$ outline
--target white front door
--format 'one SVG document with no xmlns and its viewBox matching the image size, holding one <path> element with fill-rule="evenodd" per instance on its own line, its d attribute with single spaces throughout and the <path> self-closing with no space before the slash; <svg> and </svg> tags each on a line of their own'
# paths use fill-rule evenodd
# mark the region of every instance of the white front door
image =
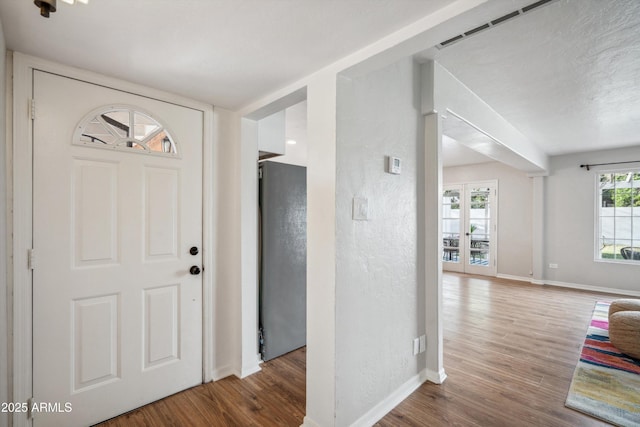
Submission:
<svg viewBox="0 0 640 427">
<path fill-rule="evenodd" d="M 33 228 L 34 263 L 33 278 L 33 388 L 35 404 L 58 404 L 55 411 L 33 412 L 34 425 L 81 426 L 102 421 L 202 382 L 202 275 L 190 274 L 190 266 L 201 266 L 202 242 L 202 168 L 203 112 L 40 71 L 34 71 L 33 95 L 37 106 L 33 130 Z M 82 118 L 95 109 L 111 105 L 128 105 L 150 113 L 170 131 L 177 147 L 177 156 L 154 155 L 140 150 L 123 150 L 73 144 L 73 136 Z M 198 255 L 190 254 L 191 247 L 198 247 Z"/>
<path fill-rule="evenodd" d="M 444 270 L 475 274 L 495 276 L 497 272 L 497 185 L 496 181 L 489 181 L 445 186 L 442 200 L 443 236 L 443 248 L 442 257 Z"/>
</svg>

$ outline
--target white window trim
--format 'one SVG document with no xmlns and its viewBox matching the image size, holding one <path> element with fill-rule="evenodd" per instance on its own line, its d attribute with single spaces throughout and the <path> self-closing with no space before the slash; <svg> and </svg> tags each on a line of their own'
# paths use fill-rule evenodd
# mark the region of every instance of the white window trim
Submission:
<svg viewBox="0 0 640 427">
<path fill-rule="evenodd" d="M 181 158 L 181 154 L 179 148 L 179 144 L 176 140 L 172 131 L 165 123 L 162 119 L 142 108 L 137 106 L 126 104 L 113 104 L 103 106 L 95 109 L 86 114 L 79 122 L 74 131 L 72 141 L 73 144 L 91 148 L 121 151 L 131 153 L 156 156 L 175 158 Z M 117 144 L 113 144 L 103 145 L 87 142 L 81 140 L 82 133 L 88 121 L 101 114 L 107 113 L 112 111 L 121 111 L 138 112 L 145 115 L 154 120 L 160 125 L 160 129 L 156 131 L 156 133 L 164 130 L 174 146 L 176 153 L 169 153 L 153 151 L 147 149 L 141 150 L 134 149 Z M 138 141 L 132 138 L 120 138 L 124 141 L 128 140 L 144 146 L 143 141 Z"/>
<path fill-rule="evenodd" d="M 600 175 L 605 174 L 630 172 L 629 168 L 618 168 L 616 169 L 597 170 L 593 177 L 594 181 L 594 194 L 595 198 L 594 209 L 594 262 L 600 263 L 629 265 L 640 266 L 640 261 L 635 260 L 617 259 L 601 258 L 600 255 L 600 207 L 601 203 L 600 196 Z"/>
</svg>

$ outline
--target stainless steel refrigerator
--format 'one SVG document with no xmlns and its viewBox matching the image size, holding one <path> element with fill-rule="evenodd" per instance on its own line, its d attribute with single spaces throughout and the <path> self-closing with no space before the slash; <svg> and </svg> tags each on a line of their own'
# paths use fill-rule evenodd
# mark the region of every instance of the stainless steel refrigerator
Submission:
<svg viewBox="0 0 640 427">
<path fill-rule="evenodd" d="M 260 209 L 259 276 L 259 296 L 260 350 L 263 360 L 267 361 L 306 345 L 306 168 L 269 161 L 260 163 L 259 205 Z"/>
</svg>

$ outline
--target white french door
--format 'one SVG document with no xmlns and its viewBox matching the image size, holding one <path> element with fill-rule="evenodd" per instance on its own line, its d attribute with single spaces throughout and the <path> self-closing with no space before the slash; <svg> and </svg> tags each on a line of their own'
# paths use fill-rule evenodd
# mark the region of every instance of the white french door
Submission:
<svg viewBox="0 0 640 427">
<path fill-rule="evenodd" d="M 497 182 L 493 181 L 444 186 L 442 205 L 442 222 L 443 245 L 442 258 L 444 270 L 475 274 L 495 276 L 497 272 Z"/>
<path fill-rule="evenodd" d="M 60 403 L 62 411 L 33 413 L 35 426 L 78 426 L 94 424 L 202 382 L 202 276 L 198 274 L 202 259 L 202 168 L 203 112 L 40 71 L 33 71 L 33 95 L 38 107 L 33 126 L 33 243 L 37 259 L 33 272 L 33 386 L 35 402 Z M 175 140 L 177 155 L 150 154 L 141 148 L 146 140 L 166 151 L 172 148 L 169 139 L 163 139 L 150 116 L 131 112 L 122 119 L 117 114 L 97 114 L 91 123 L 95 133 L 82 136 L 90 142 L 84 145 L 74 143 L 81 120 L 91 111 L 110 105 L 134 106 L 160 118 Z M 124 132 L 131 141 L 121 147 L 100 147 Z M 136 114 L 136 127 L 123 124 Z M 143 135 L 155 135 L 153 141 Z"/>
</svg>

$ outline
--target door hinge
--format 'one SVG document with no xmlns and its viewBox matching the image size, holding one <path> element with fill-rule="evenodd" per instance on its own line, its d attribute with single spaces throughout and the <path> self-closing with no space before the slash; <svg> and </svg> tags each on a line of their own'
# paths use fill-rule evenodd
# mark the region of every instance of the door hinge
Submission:
<svg viewBox="0 0 640 427">
<path fill-rule="evenodd" d="M 263 178 L 263 172 L 261 167 L 258 172 L 258 178 L 261 179 Z"/>
<path fill-rule="evenodd" d="M 35 269 L 36 259 L 35 253 L 35 249 L 29 249 L 28 252 L 28 269 L 33 270 Z"/>
<path fill-rule="evenodd" d="M 36 107 L 35 98 L 34 100 L 33 98 L 29 100 L 29 115 L 31 120 L 35 120 L 36 116 Z"/>
<path fill-rule="evenodd" d="M 264 361 L 265 352 L 266 348 L 265 347 L 265 339 L 264 330 L 261 326 L 258 331 L 259 351 L 261 357 Z"/>
<path fill-rule="evenodd" d="M 33 405 L 34 399 L 35 398 L 31 397 L 27 399 L 27 419 L 32 419 L 33 417 L 32 409 Z"/>
</svg>

